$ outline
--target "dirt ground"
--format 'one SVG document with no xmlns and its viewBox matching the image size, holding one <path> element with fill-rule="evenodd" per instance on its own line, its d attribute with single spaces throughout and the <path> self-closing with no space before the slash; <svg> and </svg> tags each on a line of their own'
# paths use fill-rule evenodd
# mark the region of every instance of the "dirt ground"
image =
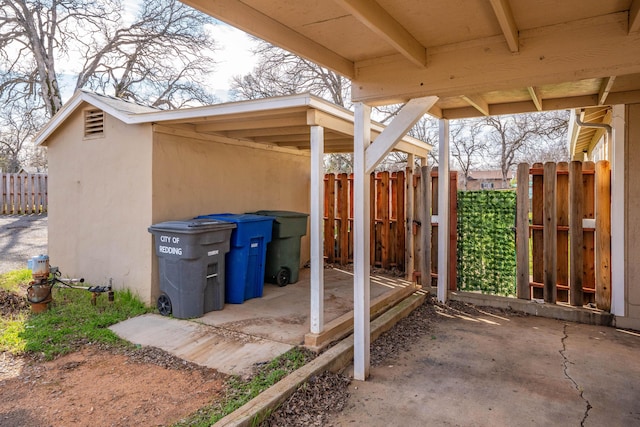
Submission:
<svg viewBox="0 0 640 427">
<path fill-rule="evenodd" d="M 223 389 L 224 377 L 214 370 L 193 366 L 155 349 L 126 354 L 118 354 L 104 348 L 87 345 L 81 350 L 48 362 L 38 362 L 25 358 L 15 358 L 6 353 L 0 355 L 0 426 L 69 426 L 73 425 L 94 426 L 162 426 L 171 424 L 219 398 Z"/>
</svg>

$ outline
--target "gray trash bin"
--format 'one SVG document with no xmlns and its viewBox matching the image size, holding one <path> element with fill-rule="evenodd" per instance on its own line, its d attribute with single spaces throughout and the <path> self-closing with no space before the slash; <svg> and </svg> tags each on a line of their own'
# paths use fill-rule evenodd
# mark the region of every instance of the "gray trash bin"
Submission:
<svg viewBox="0 0 640 427">
<path fill-rule="evenodd" d="M 225 298 L 225 254 L 230 250 L 230 235 L 236 224 L 210 219 L 193 219 L 182 221 L 170 221 L 152 225 L 147 230 L 154 235 L 155 251 L 158 258 L 160 294 L 157 301 L 158 310 L 163 315 L 173 314 L 175 318 L 187 318 L 200 317 L 206 312 L 223 309 Z"/>
</svg>

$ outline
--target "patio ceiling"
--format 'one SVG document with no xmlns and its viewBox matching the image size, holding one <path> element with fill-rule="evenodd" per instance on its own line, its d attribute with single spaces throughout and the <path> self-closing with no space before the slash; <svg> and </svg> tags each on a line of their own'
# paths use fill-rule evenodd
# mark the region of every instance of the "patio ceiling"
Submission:
<svg viewBox="0 0 640 427">
<path fill-rule="evenodd" d="M 429 113 L 440 118 L 457 118 L 640 102 L 640 0 L 464 0 L 337 0 L 315 1 L 280 0 L 184 0 L 182 1 L 236 27 L 314 61 L 351 79 L 353 99 L 374 105 L 402 102 L 412 98 L 435 95 L 441 98 Z"/>
</svg>

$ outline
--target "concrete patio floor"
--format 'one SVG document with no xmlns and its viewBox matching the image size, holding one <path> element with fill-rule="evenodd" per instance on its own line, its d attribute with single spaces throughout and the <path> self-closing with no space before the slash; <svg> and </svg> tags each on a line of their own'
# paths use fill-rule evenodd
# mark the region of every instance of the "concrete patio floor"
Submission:
<svg viewBox="0 0 640 427">
<path fill-rule="evenodd" d="M 268 361 L 297 345 L 303 344 L 305 334 L 309 332 L 310 290 L 309 269 L 301 269 L 298 283 L 282 287 L 270 284 L 265 284 L 262 298 L 249 299 L 242 304 L 225 304 L 223 310 L 210 312 L 199 318 L 183 320 L 151 314 L 141 316 L 113 325 L 110 329 L 123 338 L 135 344 L 158 347 L 188 361 L 213 368 L 228 374 L 249 375 L 254 364 Z M 324 310 L 325 324 L 352 310 L 353 304 L 353 277 L 351 272 L 327 267 L 324 272 L 325 277 Z M 410 286 L 410 282 L 401 279 L 371 274 L 371 300 L 400 287 Z"/>
<path fill-rule="evenodd" d="M 417 338 L 411 349 L 378 366 L 372 367 L 370 378 L 365 382 L 354 381 L 349 387 L 350 396 L 346 409 L 330 421 L 335 425 L 404 426 L 635 426 L 640 425 L 640 333 L 607 327 L 588 325 L 532 316 L 498 316 L 487 313 L 472 315 L 442 311 L 431 333 Z"/>
</svg>

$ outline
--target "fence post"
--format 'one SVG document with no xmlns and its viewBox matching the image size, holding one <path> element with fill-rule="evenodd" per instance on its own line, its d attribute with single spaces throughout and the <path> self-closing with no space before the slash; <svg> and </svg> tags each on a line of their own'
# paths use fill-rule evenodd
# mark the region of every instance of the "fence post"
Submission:
<svg viewBox="0 0 640 427">
<path fill-rule="evenodd" d="M 578 161 L 572 161 L 570 165 L 569 175 L 570 225 L 570 247 L 569 251 L 570 259 L 570 304 L 573 306 L 582 306 L 584 303 L 583 290 L 583 276 L 584 272 L 583 259 L 583 229 L 584 207 L 582 167 L 582 162 Z"/>
<path fill-rule="evenodd" d="M 529 209 L 529 164 L 525 163 L 518 164 L 517 175 L 517 192 L 516 241 L 517 265 L 517 298 L 527 300 L 531 299 L 531 292 L 529 282 Z"/>
<path fill-rule="evenodd" d="M 600 161 L 596 163 L 595 181 L 596 233 L 595 255 L 596 271 L 596 307 L 601 310 L 610 311 L 611 307 L 611 273 L 610 269 L 611 261 L 611 228 L 610 221 L 611 205 L 610 188 L 611 182 L 610 165 L 608 161 Z"/>
<path fill-rule="evenodd" d="M 556 164 L 552 162 L 548 162 L 544 164 L 544 173 L 543 177 L 544 199 L 543 237 L 544 254 L 543 259 L 544 281 L 544 289 L 543 293 L 545 302 L 550 303 L 556 303 L 557 295 L 556 289 L 557 277 L 557 221 L 556 188 L 557 181 Z"/>
<path fill-rule="evenodd" d="M 432 237 L 431 214 L 432 197 L 431 190 L 432 183 L 431 174 L 431 168 L 428 166 L 421 166 L 421 191 L 423 208 L 421 214 L 421 241 L 422 255 L 420 260 L 421 280 L 423 288 L 427 286 L 431 287 L 431 264 L 432 250 L 431 243 Z"/>
<path fill-rule="evenodd" d="M 414 271 L 414 237 L 413 233 L 414 213 L 414 195 L 413 180 L 414 174 L 415 156 L 412 154 L 408 154 L 406 171 L 405 176 L 406 213 L 405 232 L 405 278 L 413 283 Z"/>
</svg>

